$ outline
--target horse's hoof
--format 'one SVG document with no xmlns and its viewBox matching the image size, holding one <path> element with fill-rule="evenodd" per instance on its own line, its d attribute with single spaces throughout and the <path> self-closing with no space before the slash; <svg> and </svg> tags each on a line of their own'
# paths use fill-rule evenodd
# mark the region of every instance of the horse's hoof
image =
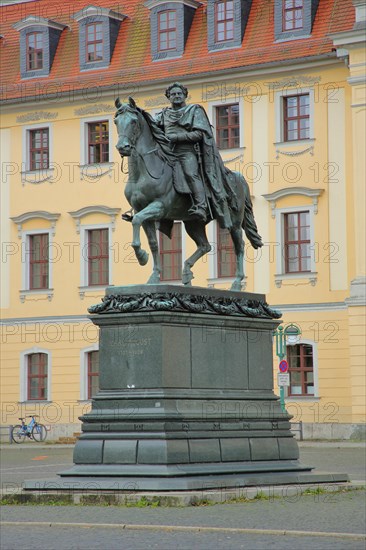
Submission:
<svg viewBox="0 0 366 550">
<path fill-rule="evenodd" d="M 242 289 L 242 282 L 240 281 L 234 281 L 230 289 L 232 291 L 236 291 L 240 292 Z"/>
<path fill-rule="evenodd" d="M 182 274 L 182 281 L 183 285 L 187 286 L 191 286 L 191 282 L 194 277 L 192 270 L 188 272 Z"/>
<path fill-rule="evenodd" d="M 160 284 L 160 275 L 158 274 L 152 274 L 148 280 L 146 284 L 151 285 Z"/>
<path fill-rule="evenodd" d="M 149 255 L 145 250 L 141 250 L 138 254 L 136 254 L 138 262 L 142 266 L 146 265 L 149 259 Z"/>
</svg>

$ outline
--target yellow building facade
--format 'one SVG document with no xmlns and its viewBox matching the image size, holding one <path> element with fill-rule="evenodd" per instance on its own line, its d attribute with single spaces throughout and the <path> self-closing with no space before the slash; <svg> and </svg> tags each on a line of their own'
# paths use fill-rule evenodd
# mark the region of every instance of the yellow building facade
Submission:
<svg viewBox="0 0 366 550">
<path fill-rule="evenodd" d="M 51 426 L 50 439 L 72 434 L 80 428 L 79 416 L 90 408 L 90 390 L 93 355 L 98 349 L 98 334 L 86 310 L 102 299 L 106 286 L 146 283 L 152 268 L 151 260 L 146 267 L 139 266 L 130 246 L 133 228 L 120 215 L 130 209 L 123 192 L 127 176 L 115 146 L 118 137 L 113 123 L 117 93 L 124 102 L 131 94 L 139 106 L 153 114 L 169 104 L 164 95 L 165 87 L 177 79 L 189 88 L 189 102 L 203 104 L 214 127 L 218 124 L 218 107 L 238 105 L 239 135 L 237 146 L 220 150 L 227 168 L 240 171 L 249 182 L 255 216 L 265 246 L 256 252 L 246 241 L 244 290 L 266 294 L 268 304 L 282 311 L 284 326 L 294 322 L 301 330 L 295 348 L 311 355 L 311 375 L 298 383 L 295 374 L 286 398 L 286 407 L 296 423 L 302 421 L 305 438 L 364 438 L 366 342 L 365 297 L 365 75 L 366 59 L 362 36 L 366 16 L 364 2 L 352 0 L 355 23 L 330 36 L 336 53 L 246 66 L 211 70 L 211 74 L 185 74 L 178 61 L 168 76 L 134 84 L 129 82 L 103 87 L 103 69 L 90 72 L 88 86 L 68 93 L 25 93 L 20 97 L 4 96 L 1 127 L 1 229 L 2 233 L 1 322 L 1 426 L 16 424 L 18 418 L 36 412 L 44 424 Z M 218 258 L 220 246 L 215 222 L 209 223 L 207 231 L 213 250 L 195 265 L 193 285 L 229 289 L 232 278 L 219 275 Z M 309 253 L 305 270 L 294 272 L 287 270 L 288 223 L 304 214 Z M 284 110 L 289 98 L 306 96 L 308 133 L 305 139 L 288 140 L 284 134 Z M 104 275 L 109 279 L 102 284 L 91 284 L 90 238 L 105 239 Z M 89 153 L 96 150 L 90 131 L 100 132 L 103 123 L 108 149 L 96 163 Z M 32 139 L 47 139 L 45 167 L 32 166 L 34 150 L 43 155 L 42 145 L 32 146 Z M 183 259 L 195 251 L 194 243 L 182 232 L 181 252 Z M 31 17 L 31 11 L 12 15 L 12 25 Z M 35 356 L 37 377 L 33 392 L 31 356 Z M 47 246 L 47 267 L 42 266 L 42 253 L 35 253 Z M 47 20 L 63 21 L 61 16 L 49 14 Z M 10 53 L 15 59 L 20 53 L 19 46 Z M 276 380 L 278 360 L 273 365 Z M 41 356 L 47 367 L 38 364 Z"/>
</svg>

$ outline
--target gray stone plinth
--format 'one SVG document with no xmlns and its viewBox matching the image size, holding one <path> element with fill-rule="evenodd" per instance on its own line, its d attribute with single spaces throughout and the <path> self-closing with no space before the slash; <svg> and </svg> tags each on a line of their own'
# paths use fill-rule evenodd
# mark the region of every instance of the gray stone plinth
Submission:
<svg viewBox="0 0 366 550">
<path fill-rule="evenodd" d="M 296 483 L 312 469 L 300 464 L 298 446 L 290 430 L 290 416 L 282 411 L 279 401 L 273 390 L 272 334 L 279 322 L 270 318 L 270 311 L 262 295 L 168 286 L 151 287 L 139 285 L 106 289 L 107 297 L 99 314 L 91 316 L 92 320 L 100 329 L 100 389 L 92 402 L 92 410 L 82 417 L 82 434 L 74 449 L 74 467 L 60 474 L 63 487 L 95 480 L 100 489 L 109 490 L 113 481 L 122 487 L 131 482 L 139 490 L 183 490 L 204 488 L 210 481 L 229 487 L 237 485 Z M 26 488 L 32 488 L 28 481 Z"/>
</svg>

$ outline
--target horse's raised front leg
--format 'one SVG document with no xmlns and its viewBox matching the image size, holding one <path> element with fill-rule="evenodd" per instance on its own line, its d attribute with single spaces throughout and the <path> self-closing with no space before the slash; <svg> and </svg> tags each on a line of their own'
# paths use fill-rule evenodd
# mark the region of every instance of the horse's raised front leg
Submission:
<svg viewBox="0 0 366 550">
<path fill-rule="evenodd" d="M 143 209 L 136 214 L 134 216 L 132 220 L 133 232 L 133 240 L 131 245 L 134 249 L 136 257 L 140 265 L 146 265 L 149 256 L 147 252 L 141 248 L 140 231 L 143 223 L 149 220 L 157 220 L 162 218 L 164 210 L 163 206 L 161 202 L 153 202 Z"/>
<path fill-rule="evenodd" d="M 206 254 L 211 251 L 211 246 L 207 239 L 205 228 L 205 223 L 197 221 L 185 221 L 185 227 L 187 232 L 189 236 L 193 239 L 197 246 L 197 250 L 185 261 L 182 274 L 182 281 L 184 285 L 191 285 L 191 282 L 194 277 L 193 273 L 191 269 L 198 259 L 199 259 Z"/>
<path fill-rule="evenodd" d="M 159 250 L 156 229 L 155 221 L 150 220 L 148 221 L 144 221 L 142 225 L 148 239 L 150 249 L 152 253 L 153 259 L 153 271 L 150 277 L 147 282 L 147 284 L 159 284 L 160 282 L 161 266 Z"/>
<path fill-rule="evenodd" d="M 231 230 L 230 229 L 231 236 L 234 246 L 236 258 L 236 269 L 235 278 L 233 283 L 230 290 L 237 291 L 241 291 L 242 283 L 244 276 L 244 245 L 242 229 L 240 226 L 238 227 L 233 226 Z"/>
</svg>

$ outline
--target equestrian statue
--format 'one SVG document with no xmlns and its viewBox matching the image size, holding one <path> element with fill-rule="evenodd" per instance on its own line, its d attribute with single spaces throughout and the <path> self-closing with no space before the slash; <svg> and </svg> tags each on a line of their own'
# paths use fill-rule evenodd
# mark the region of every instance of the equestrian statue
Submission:
<svg viewBox="0 0 366 550">
<path fill-rule="evenodd" d="M 196 104 L 186 104 L 188 89 L 181 84 L 176 82 L 167 88 L 165 95 L 171 101 L 171 106 L 162 110 L 154 119 L 149 113 L 138 107 L 132 97 L 125 105 L 117 98 L 115 102 L 117 110 L 114 120 L 118 131 L 118 142 L 116 147 L 122 158 L 128 157 L 128 179 L 125 189 L 125 195 L 131 207 L 130 211 L 123 215 L 124 219 L 132 222 L 133 232 L 132 247 L 141 266 L 148 262 L 148 253 L 141 248 L 140 233 L 141 225 L 146 233 L 153 259 L 153 271 L 146 284 L 160 284 L 161 267 L 156 228 L 170 238 L 175 219 L 183 221 L 186 231 L 196 244 L 197 249 L 183 264 L 182 283 L 189 286 L 194 276 L 191 269 L 196 261 L 212 249 L 206 235 L 206 225 L 214 219 L 230 232 L 236 256 L 236 271 L 231 290 L 240 291 L 244 274 L 244 252 L 243 229 L 252 246 L 256 249 L 263 245 L 255 222 L 248 183 L 239 172 L 230 171 L 224 165 L 216 145 L 209 120 L 203 107 Z"/>
</svg>

